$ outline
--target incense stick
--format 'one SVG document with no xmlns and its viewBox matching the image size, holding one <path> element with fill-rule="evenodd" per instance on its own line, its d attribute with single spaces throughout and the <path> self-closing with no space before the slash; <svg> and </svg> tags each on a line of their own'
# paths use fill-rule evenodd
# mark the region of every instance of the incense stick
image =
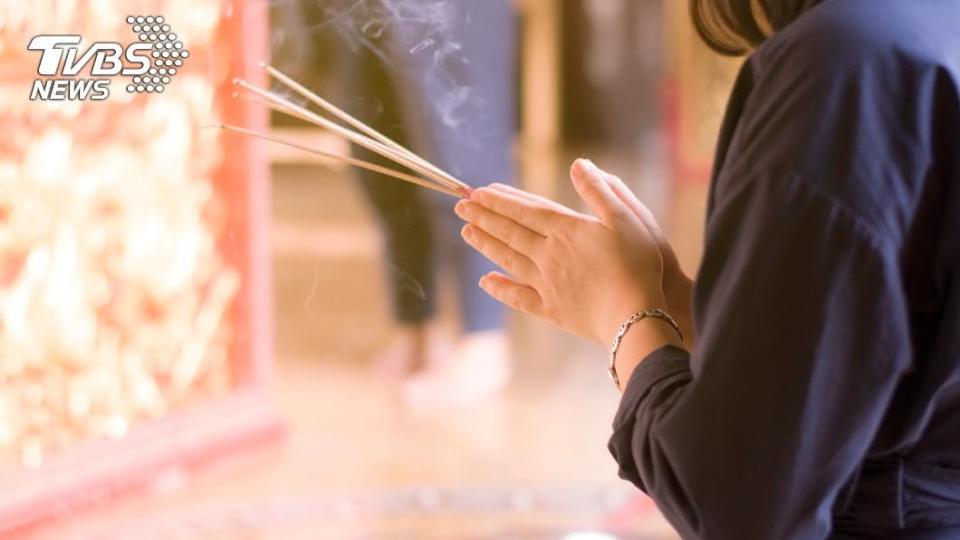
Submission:
<svg viewBox="0 0 960 540">
<path fill-rule="evenodd" d="M 293 111 L 279 106 L 255 95 L 246 95 L 239 92 L 234 92 L 233 98 L 250 102 L 264 107 L 270 110 L 278 112 L 299 119 L 308 123 L 312 123 L 310 119 L 299 114 Z"/>
<path fill-rule="evenodd" d="M 456 192 L 461 196 L 468 196 L 471 191 L 469 187 L 451 186 L 447 180 L 420 164 L 391 148 L 366 136 L 344 127 L 318 115 L 307 109 L 271 92 L 255 86 L 241 79 L 235 79 L 234 83 L 279 107 L 280 112 L 287 113 L 329 130 L 350 141 L 366 148 L 425 176 Z"/>
<path fill-rule="evenodd" d="M 471 190 L 470 186 L 386 136 L 322 98 L 299 83 L 272 66 L 261 61 L 260 65 L 271 75 L 282 82 L 290 88 L 338 118 L 379 142 L 399 152 L 447 180 L 454 187 L 464 190 Z"/>
<path fill-rule="evenodd" d="M 332 160 L 388 176 L 411 183 L 455 197 L 460 198 L 461 194 L 445 186 L 434 184 L 420 178 L 397 171 L 372 163 L 350 157 L 334 154 L 308 147 L 303 145 L 237 126 L 221 123 L 218 127 L 224 130 L 257 138 L 294 148 Z"/>
</svg>

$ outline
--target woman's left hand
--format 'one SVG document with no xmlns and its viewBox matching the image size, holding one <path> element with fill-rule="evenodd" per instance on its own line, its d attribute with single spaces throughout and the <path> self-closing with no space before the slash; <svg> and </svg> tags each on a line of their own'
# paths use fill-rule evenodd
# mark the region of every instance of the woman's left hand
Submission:
<svg viewBox="0 0 960 540">
<path fill-rule="evenodd" d="M 622 321 L 634 312 L 655 307 L 667 308 L 662 288 L 663 263 L 656 239 L 636 215 L 615 194 L 599 169 L 588 160 L 579 160 L 572 166 L 571 175 L 575 189 L 596 217 L 579 213 L 548 200 L 515 189 L 497 185 L 476 190 L 471 198 L 457 203 L 456 213 L 467 222 L 461 234 L 468 243 L 508 272 L 509 276 L 494 272 L 483 277 L 479 285 L 494 298 L 515 309 L 544 318 L 573 333 L 605 343 L 612 338 Z"/>
</svg>

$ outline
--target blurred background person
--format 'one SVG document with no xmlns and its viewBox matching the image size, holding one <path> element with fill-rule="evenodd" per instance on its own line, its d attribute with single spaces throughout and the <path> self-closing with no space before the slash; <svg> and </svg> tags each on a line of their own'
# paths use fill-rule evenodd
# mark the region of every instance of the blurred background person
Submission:
<svg viewBox="0 0 960 540">
<path fill-rule="evenodd" d="M 357 3 L 332 2 L 304 4 L 311 23 L 339 36 L 334 45 L 346 83 L 347 109 L 358 118 L 468 183 L 481 186 L 492 182 L 514 183 L 513 141 L 515 131 L 516 83 L 515 11 L 510 0 L 472 1 L 418 2 L 409 9 L 406 1 Z M 452 210 L 455 199 L 361 170 L 357 174 L 384 233 L 386 263 L 393 316 L 399 328 L 393 343 L 380 355 L 375 368 L 384 376 L 403 379 L 402 395 L 411 406 L 450 405 L 471 401 L 497 391 L 508 382 L 511 361 L 504 310 L 475 287 L 480 277 L 493 269 L 488 262 L 458 241 L 459 224 Z M 448 272 L 455 282 L 460 328 L 452 344 L 436 322 L 442 276 Z M 358 158 L 391 167 L 385 158 L 357 146 L 353 151 Z"/>
</svg>

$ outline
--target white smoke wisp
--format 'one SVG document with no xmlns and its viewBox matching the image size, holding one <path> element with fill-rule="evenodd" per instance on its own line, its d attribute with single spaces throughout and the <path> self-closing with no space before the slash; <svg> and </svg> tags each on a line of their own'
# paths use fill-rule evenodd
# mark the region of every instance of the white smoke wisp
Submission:
<svg viewBox="0 0 960 540">
<path fill-rule="evenodd" d="M 482 117 L 482 110 L 487 102 L 482 91 L 466 75 L 470 62 L 457 35 L 470 21 L 465 0 L 331 0 L 326 7 L 327 23 L 336 27 L 348 45 L 354 50 L 364 47 L 376 54 L 383 62 L 395 69 L 405 70 L 417 79 L 416 84 L 420 86 L 421 97 L 445 126 L 456 130 L 472 140 L 478 136 L 476 119 Z"/>
</svg>

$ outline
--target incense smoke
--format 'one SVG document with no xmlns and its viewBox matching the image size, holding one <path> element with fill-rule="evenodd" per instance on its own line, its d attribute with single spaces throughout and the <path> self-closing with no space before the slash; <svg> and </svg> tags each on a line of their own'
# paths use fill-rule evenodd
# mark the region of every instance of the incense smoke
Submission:
<svg viewBox="0 0 960 540">
<path fill-rule="evenodd" d="M 432 113 L 447 127 L 465 133 L 470 140 L 478 135 L 473 120 L 479 117 L 486 103 L 482 91 L 465 76 L 470 61 L 456 35 L 471 21 L 464 0 L 340 0 L 327 7 L 328 23 L 334 25 L 351 48 L 357 50 L 362 46 L 373 52 L 387 65 L 409 77 L 415 77 L 422 99 L 428 103 Z"/>
</svg>

